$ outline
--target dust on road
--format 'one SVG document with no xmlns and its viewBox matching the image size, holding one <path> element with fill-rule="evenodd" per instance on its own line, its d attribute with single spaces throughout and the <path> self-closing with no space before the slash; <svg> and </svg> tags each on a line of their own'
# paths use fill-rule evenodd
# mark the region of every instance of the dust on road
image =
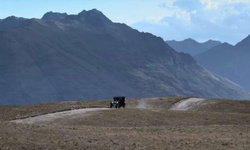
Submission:
<svg viewBox="0 0 250 150">
<path fill-rule="evenodd" d="M 188 98 L 190 99 L 183 100 L 177 103 L 170 108 L 170 110 L 180 110 L 184 111 L 189 110 L 200 104 L 204 101 L 205 101 L 205 99 L 199 98 Z"/>
</svg>

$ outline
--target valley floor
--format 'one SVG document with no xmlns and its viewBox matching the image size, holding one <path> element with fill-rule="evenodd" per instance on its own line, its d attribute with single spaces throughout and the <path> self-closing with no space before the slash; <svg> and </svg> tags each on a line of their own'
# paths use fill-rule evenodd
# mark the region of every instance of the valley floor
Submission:
<svg viewBox="0 0 250 150">
<path fill-rule="evenodd" d="M 3 149 L 129 149 L 214 149 L 250 149 L 250 102 L 243 101 L 207 100 L 199 101 L 199 105 L 192 105 L 187 111 L 169 110 L 187 98 L 174 97 L 170 98 L 134 99 L 126 101 L 128 107 L 124 109 L 112 109 L 98 110 L 109 105 L 109 101 L 65 102 L 50 104 L 44 104 L 28 106 L 4 106 L 0 107 L 0 147 Z M 26 118 L 30 116 L 38 116 L 45 114 L 73 109 L 75 112 L 81 108 L 98 108 L 97 111 L 93 111 L 75 115 L 67 115 L 64 117 L 58 117 L 52 120 L 45 120 L 37 122 L 19 123 L 11 121 L 22 118 Z"/>
</svg>

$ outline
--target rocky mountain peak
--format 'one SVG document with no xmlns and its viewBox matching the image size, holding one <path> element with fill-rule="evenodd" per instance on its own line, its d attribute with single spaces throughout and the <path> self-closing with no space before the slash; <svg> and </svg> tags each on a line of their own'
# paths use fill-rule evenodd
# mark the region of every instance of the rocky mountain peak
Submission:
<svg viewBox="0 0 250 150">
<path fill-rule="evenodd" d="M 77 15 L 79 17 L 77 18 L 81 20 L 79 21 L 87 22 L 92 25 L 103 25 L 107 23 L 111 23 L 111 20 L 110 20 L 101 12 L 96 9 L 93 9 L 88 11 L 84 10 Z"/>
<path fill-rule="evenodd" d="M 16 17 L 17 16 L 12 16 L 8 17 L 0 21 L 0 30 L 7 30 L 12 29 L 23 26 L 24 25 L 28 22 L 28 19 Z"/>
<path fill-rule="evenodd" d="M 85 10 L 81 11 L 83 12 L 78 13 L 78 15 L 84 15 L 88 13 L 90 13 L 98 15 L 103 15 L 104 17 L 104 14 L 98 10 L 96 9 L 92 9 L 87 11 Z"/>
<path fill-rule="evenodd" d="M 2 21 L 9 22 L 16 22 L 24 20 L 27 20 L 24 18 L 14 16 L 10 16 L 6 18 Z"/>
<path fill-rule="evenodd" d="M 211 39 L 205 42 L 201 43 L 205 48 L 210 49 L 211 48 L 219 45 L 222 44 L 220 41 L 212 40 Z"/>
<path fill-rule="evenodd" d="M 220 41 L 210 40 L 207 41 L 202 43 L 196 41 L 196 40 L 189 38 L 182 41 L 166 41 L 166 43 L 170 45 L 173 48 L 179 52 L 182 52 L 191 54 L 193 56 L 197 55 L 204 52 L 209 49 L 216 46 L 220 45 L 221 43 Z"/>
<path fill-rule="evenodd" d="M 205 44 L 206 44 L 215 46 L 223 43 L 219 42 L 221 41 L 217 41 L 215 40 L 210 39 L 205 42 L 202 43 Z"/>
<path fill-rule="evenodd" d="M 234 46 L 226 42 L 225 42 L 220 45 L 217 46 L 225 46 L 230 47 Z"/>
<path fill-rule="evenodd" d="M 53 21 L 53 22 L 62 20 L 66 18 L 67 15 L 68 17 L 68 14 L 66 13 L 60 13 L 49 11 L 51 12 L 48 12 L 45 14 L 44 15 L 42 18 L 43 20 L 52 21 Z"/>
<path fill-rule="evenodd" d="M 192 42 L 199 43 L 193 39 L 189 38 L 186 39 L 182 41 L 185 42 Z"/>
</svg>

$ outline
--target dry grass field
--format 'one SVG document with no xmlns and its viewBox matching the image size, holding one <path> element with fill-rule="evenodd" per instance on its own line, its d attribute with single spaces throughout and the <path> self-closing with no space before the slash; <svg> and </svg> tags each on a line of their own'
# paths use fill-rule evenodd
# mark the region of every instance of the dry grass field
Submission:
<svg viewBox="0 0 250 150">
<path fill-rule="evenodd" d="M 178 111 L 168 110 L 174 105 L 187 97 L 169 97 L 165 98 L 133 99 L 126 100 L 127 106 L 125 109 L 112 109 L 90 112 L 74 116 L 67 116 L 49 121 L 31 124 L 10 122 L 11 120 L 33 116 L 74 109 L 85 108 L 99 108 L 108 107 L 110 100 L 100 101 L 90 101 L 64 102 L 24 106 L 0 106 L 0 149 L 98 149 L 102 150 L 109 149 L 125 149 L 123 150 L 142 149 L 150 150 L 157 149 L 169 150 L 184 149 L 195 149 L 199 150 L 204 149 L 218 150 L 239 149 L 246 150 L 250 149 L 250 101 L 209 100 L 207 100 L 187 111 Z"/>
</svg>

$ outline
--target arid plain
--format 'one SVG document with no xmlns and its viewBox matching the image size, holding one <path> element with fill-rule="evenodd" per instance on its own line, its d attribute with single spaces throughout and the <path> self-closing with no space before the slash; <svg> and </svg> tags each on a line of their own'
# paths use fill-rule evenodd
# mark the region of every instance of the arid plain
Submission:
<svg viewBox="0 0 250 150">
<path fill-rule="evenodd" d="M 164 97 L 160 98 L 136 99 L 126 99 L 127 108 L 98 110 L 100 108 L 107 108 L 111 100 L 99 101 L 81 101 L 52 103 L 24 106 L 0 106 L 0 145 L 1 149 L 103 149 L 126 149 L 128 150 L 135 149 L 205 149 L 217 150 L 240 149 L 245 150 L 250 149 L 250 101 L 216 100 L 204 100 L 184 111 L 178 110 L 171 110 L 172 107 L 184 100 L 189 99 L 186 97 Z M 58 112 L 83 109 L 81 108 L 97 108 L 96 111 L 89 111 L 81 113 L 62 116 L 62 117 L 29 123 L 18 123 L 13 120 L 38 116 Z"/>
</svg>

